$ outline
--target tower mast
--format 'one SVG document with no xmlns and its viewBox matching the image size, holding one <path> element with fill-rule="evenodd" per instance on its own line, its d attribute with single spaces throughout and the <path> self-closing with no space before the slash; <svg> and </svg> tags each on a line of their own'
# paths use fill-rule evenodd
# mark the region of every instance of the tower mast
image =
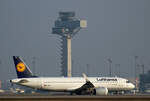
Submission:
<svg viewBox="0 0 150 101">
<path fill-rule="evenodd" d="M 84 20 L 80 20 L 76 18 L 75 17 L 75 12 L 59 12 L 59 16 L 57 20 L 55 22 L 55 26 L 56 27 L 52 28 L 52 33 L 61 36 L 62 41 L 61 42 L 62 46 L 60 47 L 62 48 L 61 51 L 61 64 L 62 72 L 62 76 L 63 76 L 67 77 L 65 76 L 71 77 L 72 75 L 71 70 L 72 72 L 72 65 L 71 50 L 71 40 L 76 33 L 77 35 L 77 33 L 81 28 L 85 28 L 87 26 L 87 22 Z"/>
</svg>

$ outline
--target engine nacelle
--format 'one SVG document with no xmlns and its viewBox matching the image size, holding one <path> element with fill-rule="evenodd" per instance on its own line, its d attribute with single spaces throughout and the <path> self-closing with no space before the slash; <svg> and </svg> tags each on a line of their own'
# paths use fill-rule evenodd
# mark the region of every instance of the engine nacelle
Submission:
<svg viewBox="0 0 150 101">
<path fill-rule="evenodd" d="M 108 89 L 104 87 L 100 87 L 95 89 L 96 91 L 96 95 L 107 95 L 108 93 Z"/>
</svg>

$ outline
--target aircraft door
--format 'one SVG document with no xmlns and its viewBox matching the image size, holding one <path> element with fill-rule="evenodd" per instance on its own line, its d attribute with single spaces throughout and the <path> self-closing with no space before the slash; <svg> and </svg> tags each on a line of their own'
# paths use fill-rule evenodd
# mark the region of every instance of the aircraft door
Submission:
<svg viewBox="0 0 150 101">
<path fill-rule="evenodd" d="M 40 85 L 40 89 L 43 89 L 44 85 L 44 83 L 42 79 L 39 81 L 41 82 Z"/>
</svg>

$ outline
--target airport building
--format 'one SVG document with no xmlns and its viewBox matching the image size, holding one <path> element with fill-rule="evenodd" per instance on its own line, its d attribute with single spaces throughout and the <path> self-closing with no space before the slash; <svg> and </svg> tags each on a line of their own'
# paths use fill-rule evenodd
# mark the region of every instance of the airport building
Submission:
<svg viewBox="0 0 150 101">
<path fill-rule="evenodd" d="M 142 93 L 150 93 L 150 70 L 146 73 L 148 74 L 141 74 L 139 78 L 139 91 Z"/>
</svg>

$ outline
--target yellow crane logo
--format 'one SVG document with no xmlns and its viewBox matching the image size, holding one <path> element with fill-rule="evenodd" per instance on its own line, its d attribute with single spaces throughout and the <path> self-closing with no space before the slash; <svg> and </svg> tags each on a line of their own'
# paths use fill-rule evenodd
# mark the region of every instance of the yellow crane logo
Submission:
<svg viewBox="0 0 150 101">
<path fill-rule="evenodd" d="M 17 71 L 22 72 L 24 72 L 26 68 L 27 67 L 23 64 L 25 63 L 19 62 L 21 63 L 18 63 L 16 67 L 17 67 Z"/>
</svg>

